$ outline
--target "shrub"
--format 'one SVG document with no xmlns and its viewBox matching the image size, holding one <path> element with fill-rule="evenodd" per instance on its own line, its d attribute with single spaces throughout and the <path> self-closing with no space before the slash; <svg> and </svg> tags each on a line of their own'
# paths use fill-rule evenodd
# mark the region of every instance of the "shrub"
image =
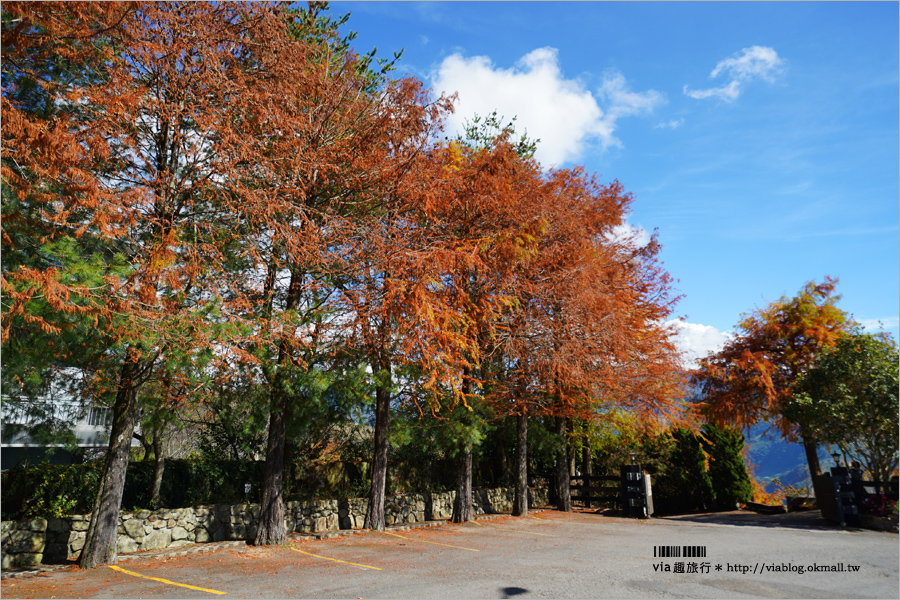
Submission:
<svg viewBox="0 0 900 600">
<path fill-rule="evenodd" d="M 873 515 L 884 518 L 893 515 L 897 514 L 898 509 L 896 501 L 886 496 L 885 494 L 880 493 L 870 495 L 865 498 L 862 503 L 862 507 L 864 511 Z"/>
<path fill-rule="evenodd" d="M 27 518 L 56 518 L 74 514 L 91 513 L 99 487 L 102 461 L 78 465 L 56 465 L 20 466 L 3 473 L 2 483 L 3 491 L 2 516 L 3 520 Z M 170 459 L 166 461 L 161 488 L 162 507 L 177 508 L 206 504 L 235 504 L 245 501 L 260 502 L 265 464 L 260 461 L 225 461 Z M 285 500 L 307 500 L 319 498 L 365 497 L 369 490 L 366 464 L 340 463 L 303 464 L 294 462 L 289 468 L 284 487 Z M 130 463 L 127 471 L 122 504 L 123 509 L 151 509 L 151 493 L 154 463 L 140 461 Z M 250 498 L 245 497 L 244 486 L 248 481 L 251 485 Z"/>
<path fill-rule="evenodd" d="M 53 465 L 45 464 L 27 467 L 17 466 L 4 473 L 2 482 L 3 492 L 2 519 L 37 518 L 57 518 L 72 514 L 86 513 L 92 510 L 99 485 L 102 464 L 94 463 L 79 465 Z"/>
<path fill-rule="evenodd" d="M 26 467 L 16 467 L 3 474 L 3 492 L 2 519 L 38 518 L 51 518 L 91 512 L 99 487 L 102 461 L 77 465 L 42 465 Z M 229 504 L 244 501 L 244 483 L 249 481 L 253 485 L 250 500 L 258 502 L 265 463 L 245 461 L 195 461 L 167 459 L 161 490 L 162 505 L 173 508 L 216 503 Z M 153 464 L 149 462 L 134 462 L 129 465 L 123 495 L 122 508 L 150 508 L 150 499 Z"/>
</svg>

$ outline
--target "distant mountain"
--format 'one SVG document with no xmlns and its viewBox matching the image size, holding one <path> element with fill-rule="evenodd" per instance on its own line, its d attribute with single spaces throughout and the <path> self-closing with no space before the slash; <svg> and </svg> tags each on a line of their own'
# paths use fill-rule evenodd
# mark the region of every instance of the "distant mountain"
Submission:
<svg viewBox="0 0 900 600">
<path fill-rule="evenodd" d="M 786 442 L 777 430 L 767 424 L 763 423 L 750 429 L 749 434 L 745 433 L 745 442 L 751 462 L 755 467 L 755 475 L 758 481 L 770 482 L 777 477 L 783 485 L 812 488 L 806 456 L 802 444 Z M 827 470 L 833 464 L 828 448 L 819 448 L 819 459 L 823 470 Z M 774 485 L 766 484 L 767 493 L 775 490 Z"/>
</svg>

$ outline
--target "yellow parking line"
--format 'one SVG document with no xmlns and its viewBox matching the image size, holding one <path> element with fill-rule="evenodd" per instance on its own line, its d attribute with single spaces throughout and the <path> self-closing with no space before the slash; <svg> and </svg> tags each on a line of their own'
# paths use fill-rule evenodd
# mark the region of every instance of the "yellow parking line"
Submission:
<svg viewBox="0 0 900 600">
<path fill-rule="evenodd" d="M 423 540 L 419 540 L 411 538 L 388 532 L 381 532 L 385 534 L 390 535 L 411 541 L 418 542 L 427 543 L 449 547 L 453 548 L 466 550 L 475 552 L 479 552 L 479 550 L 470 548 L 462 547 L 434 542 Z"/>
<path fill-rule="evenodd" d="M 549 537 L 556 537 L 556 536 L 549 534 L 538 533 L 519 530 L 496 526 L 489 526 L 479 523 L 476 521 L 471 521 L 477 525 L 484 527 L 492 528 L 504 531 L 508 531 L 517 532 L 530 535 L 544 536 Z"/>
<path fill-rule="evenodd" d="M 574 523 L 574 521 L 570 521 L 565 519 L 555 518 L 548 518 L 538 517 L 530 515 L 527 515 L 526 518 L 548 522 L 557 522 L 570 523 Z"/>
<path fill-rule="evenodd" d="M 151 577 L 123 569 L 117 566 L 107 565 L 111 569 L 130 575 L 155 581 L 170 585 L 172 585 L 219 595 L 224 595 L 226 592 L 203 588 L 174 582 L 160 578 Z"/>
<path fill-rule="evenodd" d="M 567 519 L 557 518 L 550 518 L 536 517 L 529 515 L 525 517 L 546 522 L 563 523 L 577 524 L 592 523 L 589 521 L 575 521 Z"/>
<path fill-rule="evenodd" d="M 318 558 L 332 561 L 355 566 L 376 570 L 382 570 L 381 568 L 360 564 L 322 556 L 307 552 L 291 546 L 290 549 L 304 554 Z"/>
</svg>

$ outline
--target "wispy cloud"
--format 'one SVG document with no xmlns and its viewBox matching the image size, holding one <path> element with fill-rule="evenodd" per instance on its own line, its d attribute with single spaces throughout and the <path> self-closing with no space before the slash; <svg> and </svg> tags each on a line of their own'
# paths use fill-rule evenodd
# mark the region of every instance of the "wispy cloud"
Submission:
<svg viewBox="0 0 900 600">
<path fill-rule="evenodd" d="M 732 102 L 740 96 L 743 85 L 755 80 L 774 82 L 783 71 L 785 62 L 773 48 L 761 46 L 751 46 L 719 62 L 709 75 L 714 79 L 722 75 L 728 76 L 729 81 L 722 86 L 697 90 L 690 90 L 688 85 L 684 85 L 683 92 L 690 97 L 697 99 L 718 98 L 727 102 Z"/>
<path fill-rule="evenodd" d="M 860 324 L 867 330 L 871 332 L 883 331 L 891 329 L 896 329 L 900 324 L 900 317 L 895 316 L 893 317 L 889 317 L 877 319 L 866 319 L 861 321 Z"/>
<path fill-rule="evenodd" d="M 736 81 L 732 81 L 727 85 L 716 88 L 710 88 L 703 90 L 690 90 L 686 84 L 683 88 L 683 92 L 690 97 L 697 99 L 705 99 L 713 97 L 719 98 L 728 102 L 734 101 L 740 94 L 740 83 Z"/>
<path fill-rule="evenodd" d="M 607 107 L 606 116 L 608 120 L 614 121 L 621 117 L 634 116 L 651 113 L 657 107 L 666 103 L 665 97 L 661 93 L 654 90 L 650 90 L 643 92 L 635 92 L 631 91 L 625 77 L 620 73 L 614 70 L 605 71 L 603 82 L 598 91 L 599 96 L 604 100 Z"/>
<path fill-rule="evenodd" d="M 561 69 L 556 48 L 545 47 L 534 50 L 523 57 L 510 69 L 498 68 L 487 56 L 465 57 L 459 52 L 444 59 L 431 78 L 436 92 L 458 93 L 456 112 L 448 118 L 448 131 L 462 131 L 465 123 L 476 114 L 487 115 L 495 111 L 506 119 L 517 118 L 517 125 L 532 138 L 541 139 L 536 156 L 545 166 L 558 165 L 579 159 L 588 143 L 597 142 L 603 148 L 623 145 L 614 134 L 618 119 L 650 113 L 666 101 L 662 94 L 654 90 L 639 92 L 632 91 L 623 75 L 616 71 L 607 71 L 595 96 L 577 80 L 565 78 Z"/>
<path fill-rule="evenodd" d="M 685 123 L 685 118 L 680 118 L 676 120 L 663 121 L 654 126 L 654 128 L 659 129 L 676 129 Z"/>
<path fill-rule="evenodd" d="M 834 237 L 867 237 L 882 236 L 888 234 L 897 234 L 898 226 L 874 227 L 850 227 L 834 229 L 814 229 L 803 231 L 788 227 L 786 221 L 777 221 L 761 222 L 758 227 L 744 232 L 738 231 L 732 231 L 728 234 L 738 238 L 761 240 L 766 239 L 776 239 L 788 241 Z"/>
<path fill-rule="evenodd" d="M 787 186 L 774 190 L 774 193 L 779 194 L 787 195 L 804 194 L 814 189 L 815 185 L 813 181 L 803 181 L 793 185 Z"/>
</svg>

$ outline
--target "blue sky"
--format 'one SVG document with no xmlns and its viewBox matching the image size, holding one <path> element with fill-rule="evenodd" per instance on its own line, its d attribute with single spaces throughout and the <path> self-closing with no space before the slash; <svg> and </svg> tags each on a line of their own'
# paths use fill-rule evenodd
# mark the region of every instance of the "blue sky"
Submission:
<svg viewBox="0 0 900 600">
<path fill-rule="evenodd" d="M 717 347 L 743 314 L 797 291 L 809 280 L 821 281 L 826 274 L 840 279 L 841 307 L 874 330 L 879 320 L 898 338 L 900 160 L 897 2 L 791 3 L 542 3 L 398 3 L 332 2 L 333 13 L 352 13 L 346 28 L 359 32 L 354 45 L 362 53 L 377 47 L 379 57 L 404 49 L 398 71 L 418 77 L 436 92 L 459 93 L 456 115 L 447 122 L 450 134 L 467 118 L 496 110 L 506 117 L 517 116 L 517 127 L 542 140 L 537 156 L 545 165 L 582 165 L 605 181 L 617 179 L 636 197 L 629 223 L 647 230 L 659 229 L 663 260 L 684 297 L 677 312 L 686 318 L 684 346 L 697 355 Z"/>
</svg>

